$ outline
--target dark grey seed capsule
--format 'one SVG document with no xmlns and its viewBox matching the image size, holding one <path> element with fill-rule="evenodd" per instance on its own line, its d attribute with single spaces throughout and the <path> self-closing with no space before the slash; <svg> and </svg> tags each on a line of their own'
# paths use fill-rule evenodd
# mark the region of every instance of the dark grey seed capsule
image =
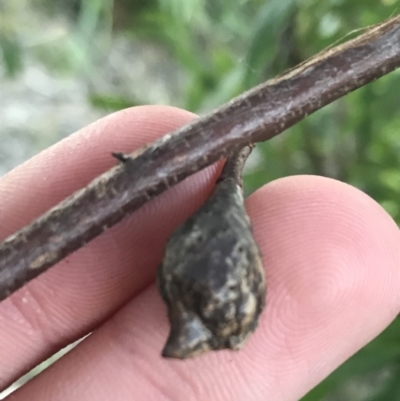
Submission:
<svg viewBox="0 0 400 401">
<path fill-rule="evenodd" d="M 171 331 L 162 353 L 163 357 L 184 358 L 197 356 L 207 351 L 227 348 L 236 350 L 240 348 L 257 326 L 259 316 L 265 304 L 266 286 L 261 257 L 258 247 L 253 237 L 249 219 L 245 210 L 241 182 L 241 174 L 244 163 L 252 148 L 247 147 L 229 157 L 214 192 L 201 208 L 173 233 L 166 246 L 165 257 L 159 269 L 157 280 L 161 295 L 167 305 Z"/>
</svg>

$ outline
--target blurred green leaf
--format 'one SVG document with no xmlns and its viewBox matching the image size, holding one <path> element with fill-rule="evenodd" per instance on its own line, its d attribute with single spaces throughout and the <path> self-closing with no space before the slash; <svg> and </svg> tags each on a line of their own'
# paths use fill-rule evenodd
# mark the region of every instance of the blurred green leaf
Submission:
<svg viewBox="0 0 400 401">
<path fill-rule="evenodd" d="M 400 400 L 400 365 L 398 362 L 395 367 L 396 368 L 392 368 L 391 375 L 390 379 L 386 381 L 385 385 L 373 396 L 368 399 L 368 401 L 395 401 Z"/>
<path fill-rule="evenodd" d="M 297 2 L 296 0 L 270 0 L 262 7 L 260 7 L 259 14 L 254 22 L 253 33 L 253 37 L 250 42 L 248 54 L 246 55 L 247 73 L 244 80 L 244 84 L 246 88 L 253 86 L 260 82 L 265 77 L 264 74 L 267 67 L 274 59 L 278 53 L 280 44 L 279 38 L 286 24 L 289 20 L 292 13 Z"/>
<path fill-rule="evenodd" d="M 97 108 L 102 109 L 108 112 L 121 110 L 127 108 L 140 105 L 141 104 L 131 99 L 125 98 L 119 95 L 111 94 L 105 94 L 93 93 L 89 95 L 89 99 L 92 105 Z"/>
<path fill-rule="evenodd" d="M 0 34 L 0 46 L 2 53 L 2 57 L 5 71 L 8 77 L 12 78 L 22 71 L 23 67 L 23 52 L 16 35 L 6 34 Z"/>
</svg>

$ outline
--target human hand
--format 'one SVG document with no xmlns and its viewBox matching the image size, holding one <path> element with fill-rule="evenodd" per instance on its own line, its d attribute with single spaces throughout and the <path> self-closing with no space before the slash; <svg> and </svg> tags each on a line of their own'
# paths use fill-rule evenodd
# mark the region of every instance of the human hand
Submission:
<svg viewBox="0 0 400 401">
<path fill-rule="evenodd" d="M 65 345 L 94 330 L 92 334 L 60 360 L 8 398 L 15 401 L 36 400 L 178 400 L 267 400 L 282 401 L 297 400 L 386 327 L 400 310 L 400 233 L 398 227 L 382 208 L 365 194 L 346 184 L 327 178 L 308 176 L 287 177 L 268 184 L 251 195 L 247 201 L 247 209 L 252 221 L 255 236 L 262 251 L 268 286 L 267 305 L 257 329 L 240 352 L 222 351 L 183 361 L 161 359 L 160 353 L 168 332 L 166 309 L 154 285 L 155 271 L 162 258 L 165 241 L 174 228 L 198 208 L 211 191 L 220 168 L 219 164 L 198 173 L 155 199 L 24 287 L 0 304 L 0 390 Z M 129 152 L 190 121 L 195 116 L 182 110 L 166 107 L 136 107 L 116 113 L 87 127 L 38 155 L 0 179 L 0 239 L 5 238 L 115 164 L 111 151 Z"/>
</svg>

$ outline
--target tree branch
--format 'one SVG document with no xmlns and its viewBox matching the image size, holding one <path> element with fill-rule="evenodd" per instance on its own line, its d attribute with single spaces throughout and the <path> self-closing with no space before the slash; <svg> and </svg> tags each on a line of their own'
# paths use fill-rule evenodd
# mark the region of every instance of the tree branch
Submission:
<svg viewBox="0 0 400 401">
<path fill-rule="evenodd" d="M 207 115 L 165 136 L 150 146 L 134 152 L 129 159 L 111 169 L 16 233 L 0 244 L 0 301 L 32 279 L 80 247 L 165 190 L 244 145 L 269 139 L 283 131 L 308 115 L 340 97 L 382 76 L 400 66 L 400 15 L 369 28 L 357 38 L 338 46 L 326 50 L 282 75 L 254 88 Z"/>
</svg>

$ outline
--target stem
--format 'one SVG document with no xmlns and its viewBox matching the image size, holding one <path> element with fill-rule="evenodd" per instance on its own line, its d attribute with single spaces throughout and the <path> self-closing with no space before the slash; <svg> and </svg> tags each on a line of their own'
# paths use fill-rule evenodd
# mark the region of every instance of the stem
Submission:
<svg viewBox="0 0 400 401">
<path fill-rule="evenodd" d="M 0 300 L 5 298 L 26 283 L 110 227 L 154 197 L 185 178 L 248 144 L 272 138 L 308 115 L 344 95 L 388 73 L 400 65 L 400 15 L 365 30 L 364 34 L 351 41 L 324 51 L 295 68 L 280 76 L 254 88 L 207 115 L 162 138 L 149 147 L 141 149 L 130 155 L 129 159 L 98 177 L 86 187 L 80 190 L 8 238 L 0 244 Z"/>
<path fill-rule="evenodd" d="M 234 152 L 229 155 L 226 161 L 223 169 L 217 181 L 217 183 L 222 181 L 226 179 L 231 179 L 235 181 L 235 183 L 241 187 L 243 186 L 242 174 L 245 163 L 247 159 L 251 153 L 254 145 L 248 145 Z"/>
</svg>

